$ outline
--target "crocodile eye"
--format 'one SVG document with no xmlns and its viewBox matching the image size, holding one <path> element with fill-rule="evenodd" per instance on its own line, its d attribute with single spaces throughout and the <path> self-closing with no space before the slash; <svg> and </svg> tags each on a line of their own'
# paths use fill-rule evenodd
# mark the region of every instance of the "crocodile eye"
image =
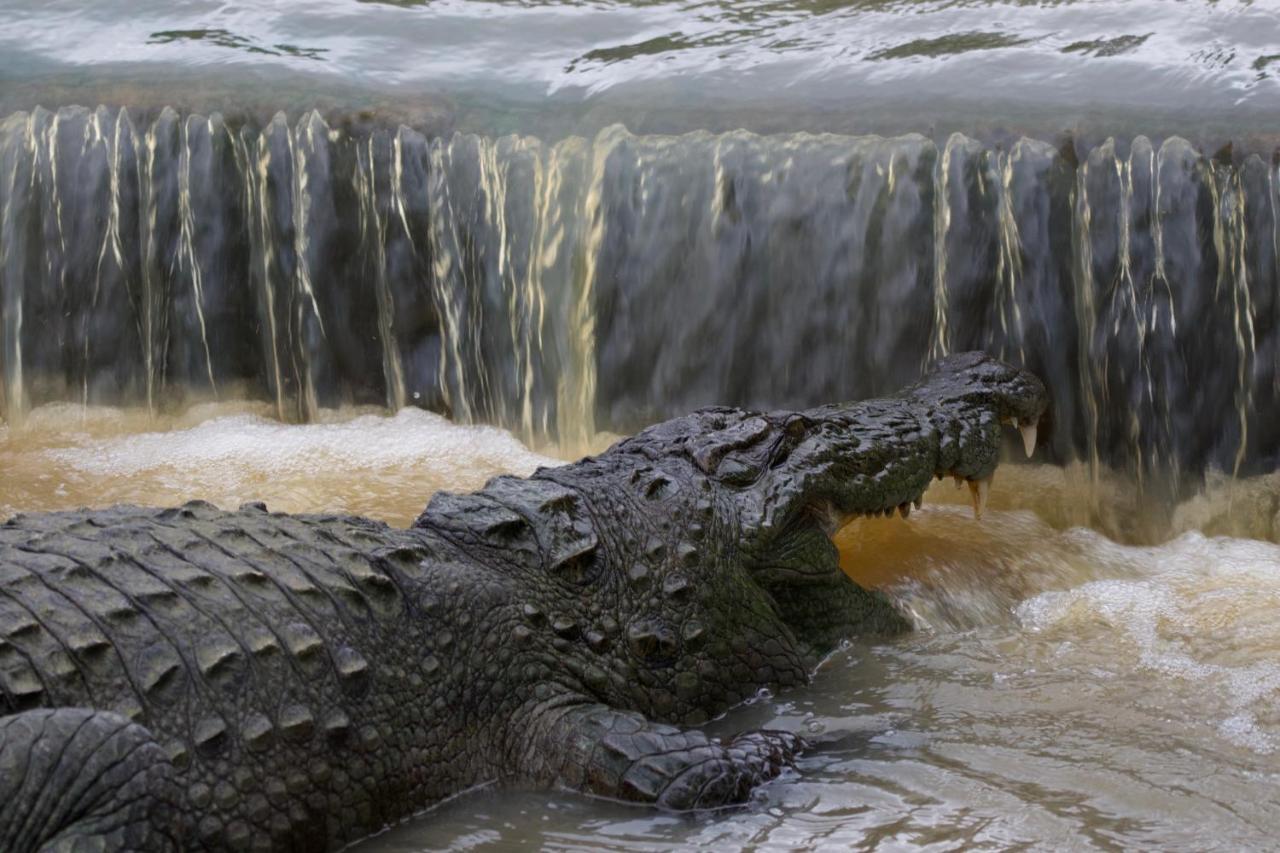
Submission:
<svg viewBox="0 0 1280 853">
<path fill-rule="evenodd" d="M 749 485 L 757 481 L 763 472 L 768 461 L 759 454 L 752 455 L 742 452 L 733 452 L 725 456 L 718 469 L 717 475 L 721 481 L 730 486 L 741 487 Z"/>
</svg>

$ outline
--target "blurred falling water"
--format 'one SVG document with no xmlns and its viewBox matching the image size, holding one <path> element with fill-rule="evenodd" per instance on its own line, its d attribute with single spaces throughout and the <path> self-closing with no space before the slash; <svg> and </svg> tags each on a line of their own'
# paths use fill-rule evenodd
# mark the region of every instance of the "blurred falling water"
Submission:
<svg viewBox="0 0 1280 853">
<path fill-rule="evenodd" d="M 758 136 L 747 133 L 632 136 L 619 127 L 550 144 L 528 137 L 428 139 L 407 127 L 346 133 L 308 112 L 292 127 L 281 114 L 262 128 L 166 110 L 147 127 L 135 126 L 125 111 L 66 109 L 15 114 L 0 122 L 0 402 L 8 420 L 49 399 L 163 405 L 176 399 L 246 393 L 272 398 L 280 418 L 305 420 L 340 402 L 417 405 L 516 429 L 527 439 L 581 446 L 599 429 L 622 431 L 708 403 L 797 406 L 891 391 L 945 352 L 982 347 L 1044 376 L 1054 397 L 1047 454 L 1176 479 L 1212 468 L 1243 472 L 1274 465 L 1280 452 L 1280 302 L 1277 298 L 1277 168 L 1257 155 L 1207 158 L 1182 139 L 1111 141 L 1081 152 L 1025 138 L 1001 149 L 956 134 L 939 146 L 924 137 Z"/>
</svg>

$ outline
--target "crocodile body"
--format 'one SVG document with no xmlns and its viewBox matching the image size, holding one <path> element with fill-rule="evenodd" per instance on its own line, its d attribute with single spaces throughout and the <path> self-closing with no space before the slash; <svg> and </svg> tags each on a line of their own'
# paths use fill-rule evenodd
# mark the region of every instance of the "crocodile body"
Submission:
<svg viewBox="0 0 1280 853">
<path fill-rule="evenodd" d="M 944 361 L 933 375 L 894 398 L 789 413 L 710 409 L 652 427 L 593 458 L 519 478 L 498 476 L 474 494 L 439 493 L 408 530 L 346 515 L 283 515 L 252 504 L 231 513 L 197 502 L 175 509 L 123 507 L 17 516 L 0 526 L 0 849 L 326 849 L 354 840 L 485 781 L 555 787 L 682 810 L 736 803 L 787 765 L 802 744 L 792 734 L 757 730 L 720 742 L 693 728 L 766 687 L 803 684 L 820 655 L 851 633 L 901 631 L 907 624 L 887 600 L 842 575 L 829 536 L 848 517 L 909 507 L 936 475 L 950 473 L 981 483 L 996 467 L 1002 420 L 1033 425 L 1045 407 L 1045 390 L 1034 376 L 972 353 Z"/>
</svg>

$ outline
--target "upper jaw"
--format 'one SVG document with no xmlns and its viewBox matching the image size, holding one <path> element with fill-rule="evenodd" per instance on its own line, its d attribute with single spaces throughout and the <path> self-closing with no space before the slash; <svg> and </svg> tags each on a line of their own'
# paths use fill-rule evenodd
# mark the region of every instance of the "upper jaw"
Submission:
<svg viewBox="0 0 1280 853">
<path fill-rule="evenodd" d="M 804 416 L 820 426 L 796 452 L 796 463 L 806 457 L 826 473 L 809 481 L 817 487 L 802 499 L 802 507 L 829 536 L 853 518 L 887 516 L 896 512 L 905 517 L 920 507 L 930 481 L 952 475 L 958 485 L 969 484 L 976 517 L 982 516 L 1003 443 L 1002 426 L 1018 430 L 1027 457 L 1034 453 L 1038 421 L 1046 408 L 1047 397 L 1043 384 L 1032 374 L 979 353 L 968 353 L 945 360 L 939 370 L 894 398 L 810 410 Z"/>
<path fill-rule="evenodd" d="M 981 413 L 994 415 L 999 422 L 1015 426 L 1034 428 L 1047 408 L 1048 400 L 1047 390 L 1039 378 L 1029 371 L 1011 365 L 980 352 L 966 352 L 944 358 L 937 363 L 934 370 L 902 393 L 902 397 L 958 418 L 964 418 L 975 409 Z"/>
<path fill-rule="evenodd" d="M 734 526 L 748 541 L 744 548 L 770 566 L 800 522 L 829 535 L 854 516 L 906 514 L 919 505 L 932 479 L 950 474 L 970 483 L 979 513 L 1002 447 L 1001 422 L 1012 420 L 1015 426 L 1033 428 L 1045 408 L 1045 387 L 1033 375 L 976 352 L 944 359 L 935 372 L 894 397 L 792 412 L 758 413 L 716 407 L 650 427 L 595 459 L 542 474 L 545 478 L 569 482 L 600 466 L 614 482 L 620 457 L 626 461 L 628 487 L 637 491 L 642 502 L 666 500 L 674 494 L 697 513 L 718 512 L 709 496 L 733 505 Z M 681 489 L 664 467 L 674 468 L 676 454 L 687 475 L 709 494 Z"/>
</svg>

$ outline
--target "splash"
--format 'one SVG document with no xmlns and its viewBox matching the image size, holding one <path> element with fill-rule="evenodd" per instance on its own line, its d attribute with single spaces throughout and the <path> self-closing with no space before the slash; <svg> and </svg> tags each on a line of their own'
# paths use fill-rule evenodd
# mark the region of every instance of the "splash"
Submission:
<svg viewBox="0 0 1280 853">
<path fill-rule="evenodd" d="M 1225 741 L 1260 754 L 1272 754 L 1280 745 L 1276 702 L 1280 697 L 1280 629 L 1273 617 L 1280 602 L 1280 547 L 1272 543 L 1208 538 L 1192 532 L 1156 549 L 1121 551 L 1116 562 L 1126 563 L 1134 578 L 1095 580 L 1070 590 L 1041 593 L 1016 607 L 1017 618 L 1028 631 L 1057 637 L 1086 648 L 1079 653 L 1070 648 L 1060 655 L 1065 666 L 1105 645 L 1117 657 L 1111 668 L 1138 668 L 1156 680 L 1155 689 L 1182 699 L 1187 691 L 1204 698 L 1199 711 Z M 1172 708 L 1171 713 L 1186 713 L 1189 708 Z"/>
</svg>

